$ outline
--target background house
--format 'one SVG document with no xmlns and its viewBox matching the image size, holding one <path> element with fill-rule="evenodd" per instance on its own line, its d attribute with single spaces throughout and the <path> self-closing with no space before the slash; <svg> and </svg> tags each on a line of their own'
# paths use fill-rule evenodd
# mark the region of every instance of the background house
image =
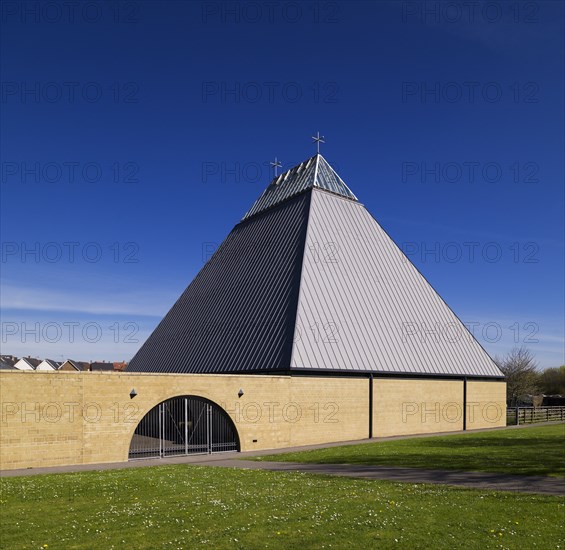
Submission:
<svg viewBox="0 0 565 550">
<path fill-rule="evenodd" d="M 61 364 L 53 360 L 49 359 L 44 359 L 36 368 L 36 370 L 41 371 L 56 371 L 60 369 Z"/>
<path fill-rule="evenodd" d="M 90 371 L 108 371 L 113 372 L 114 370 L 114 364 L 111 362 L 101 361 L 103 362 L 97 361 L 96 362 L 92 362 L 90 365 Z"/>
<path fill-rule="evenodd" d="M 23 357 L 17 361 L 14 365 L 14 367 L 20 370 L 35 370 L 41 362 L 41 360 L 35 358 L 27 357 Z"/>
<path fill-rule="evenodd" d="M 86 362 L 77 361 L 68 359 L 62 363 L 59 369 L 61 371 L 90 371 L 90 363 Z"/>
</svg>

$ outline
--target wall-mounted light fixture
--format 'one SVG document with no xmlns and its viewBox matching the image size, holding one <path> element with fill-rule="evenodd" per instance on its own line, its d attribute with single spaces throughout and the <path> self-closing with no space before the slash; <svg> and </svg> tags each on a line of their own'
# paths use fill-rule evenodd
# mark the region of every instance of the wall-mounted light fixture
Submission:
<svg viewBox="0 0 565 550">
<path fill-rule="evenodd" d="M 132 388 L 132 389 L 129 395 L 130 397 L 130 399 L 133 399 L 136 395 L 137 397 L 137 393 L 135 389 L 135 388 Z"/>
<path fill-rule="evenodd" d="M 244 394 L 244 393 L 243 389 L 240 388 L 238 392 L 238 397 L 241 398 Z"/>
</svg>

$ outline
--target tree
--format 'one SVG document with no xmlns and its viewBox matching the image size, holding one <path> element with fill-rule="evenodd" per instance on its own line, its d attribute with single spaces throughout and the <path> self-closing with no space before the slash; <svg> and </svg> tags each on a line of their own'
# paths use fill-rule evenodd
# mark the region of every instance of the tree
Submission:
<svg viewBox="0 0 565 550">
<path fill-rule="evenodd" d="M 544 394 L 551 395 L 565 395 L 565 364 L 557 368 L 549 368 L 543 371 L 540 375 L 540 385 Z"/>
<path fill-rule="evenodd" d="M 508 406 L 516 406 L 522 397 L 528 395 L 533 395 L 539 392 L 539 374 L 537 370 L 537 364 L 532 353 L 525 347 L 516 348 L 511 350 L 508 354 L 501 359 L 495 357 L 495 362 L 506 377 L 507 389 L 507 402 Z"/>
</svg>

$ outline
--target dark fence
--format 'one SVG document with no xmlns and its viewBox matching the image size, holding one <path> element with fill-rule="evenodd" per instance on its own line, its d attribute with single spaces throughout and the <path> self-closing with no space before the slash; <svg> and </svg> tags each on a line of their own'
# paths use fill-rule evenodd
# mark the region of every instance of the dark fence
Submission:
<svg viewBox="0 0 565 550">
<path fill-rule="evenodd" d="M 507 425 L 516 425 L 556 421 L 565 421 L 565 407 L 556 406 L 552 407 L 511 407 L 507 408 Z"/>
</svg>

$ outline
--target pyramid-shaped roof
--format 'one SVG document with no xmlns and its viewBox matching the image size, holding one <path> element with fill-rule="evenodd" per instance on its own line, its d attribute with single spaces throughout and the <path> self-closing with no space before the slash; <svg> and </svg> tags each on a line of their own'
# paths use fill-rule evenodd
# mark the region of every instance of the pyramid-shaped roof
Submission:
<svg viewBox="0 0 565 550">
<path fill-rule="evenodd" d="M 377 373 L 438 376 L 502 377 L 500 370 L 462 323 L 355 196 L 322 156 L 318 154 L 275 178 L 200 271 L 128 365 L 127 371 L 194 373 L 256 373 L 327 372 L 332 374 Z"/>
</svg>

